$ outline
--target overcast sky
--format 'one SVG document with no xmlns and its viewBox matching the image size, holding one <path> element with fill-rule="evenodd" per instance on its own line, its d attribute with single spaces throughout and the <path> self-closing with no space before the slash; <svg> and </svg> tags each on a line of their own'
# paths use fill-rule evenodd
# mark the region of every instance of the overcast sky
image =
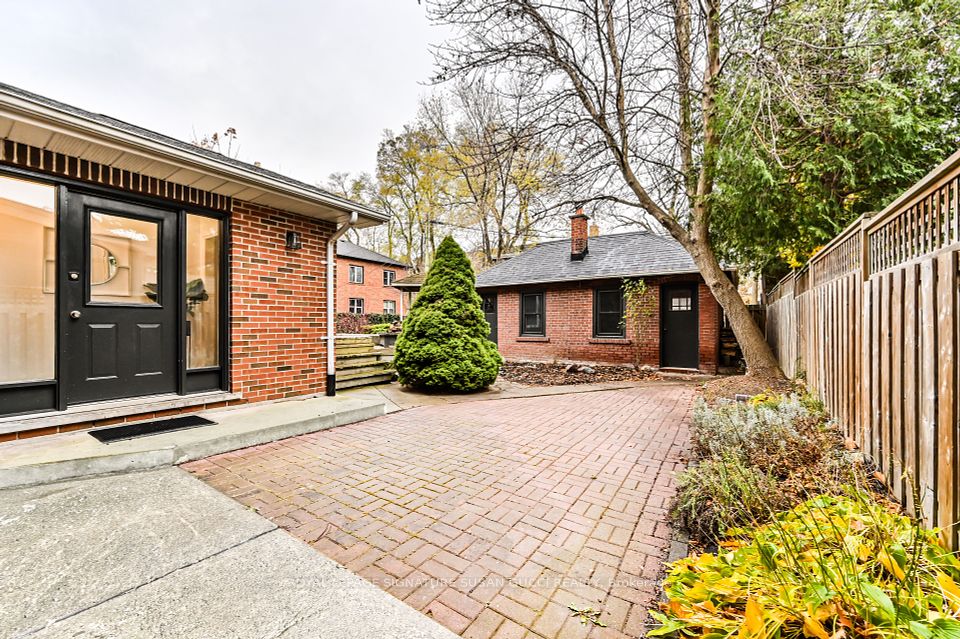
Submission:
<svg viewBox="0 0 960 639">
<path fill-rule="evenodd" d="M 344 0 L 255 2 L 248 0 L 85 1 L 3 0 L 4 36 L 0 41 L 0 81 L 74 105 L 112 116 L 181 139 L 234 127 L 238 133 L 240 158 L 312 183 L 322 182 L 333 171 L 374 171 L 377 146 L 384 129 L 398 129 L 413 119 L 433 66 L 428 44 L 441 42 L 445 33 L 429 25 L 417 0 Z"/>
</svg>

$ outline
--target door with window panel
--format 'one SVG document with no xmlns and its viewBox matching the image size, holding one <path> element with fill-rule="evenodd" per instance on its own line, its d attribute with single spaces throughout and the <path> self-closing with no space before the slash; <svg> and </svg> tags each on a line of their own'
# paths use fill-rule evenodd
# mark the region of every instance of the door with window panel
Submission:
<svg viewBox="0 0 960 639">
<path fill-rule="evenodd" d="M 699 325 L 697 301 L 698 285 L 694 283 L 663 285 L 660 290 L 661 304 L 661 367 L 696 369 L 699 364 Z"/>
<path fill-rule="evenodd" d="M 63 219 L 62 269 L 64 273 L 61 311 L 66 403 L 70 404 L 176 392 L 178 388 L 182 283 L 178 279 L 180 255 L 177 242 L 178 212 L 159 209 L 74 193 L 70 195 L 67 214 Z"/>
</svg>

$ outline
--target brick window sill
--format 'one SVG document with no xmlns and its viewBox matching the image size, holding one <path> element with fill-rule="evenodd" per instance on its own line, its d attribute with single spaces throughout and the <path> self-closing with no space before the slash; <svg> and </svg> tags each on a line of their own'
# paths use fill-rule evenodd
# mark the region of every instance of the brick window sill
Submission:
<svg viewBox="0 0 960 639">
<path fill-rule="evenodd" d="M 625 345 L 629 345 L 632 344 L 632 340 L 627 338 L 591 338 L 587 341 L 591 344 Z"/>
<path fill-rule="evenodd" d="M 517 342 L 535 342 L 546 343 L 550 342 L 550 338 L 543 336 L 521 336 L 517 338 Z"/>
</svg>

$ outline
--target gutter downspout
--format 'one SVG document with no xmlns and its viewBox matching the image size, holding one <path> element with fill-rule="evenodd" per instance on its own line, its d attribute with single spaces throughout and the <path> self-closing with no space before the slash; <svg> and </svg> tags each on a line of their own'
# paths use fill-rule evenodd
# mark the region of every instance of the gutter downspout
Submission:
<svg viewBox="0 0 960 639">
<path fill-rule="evenodd" d="M 336 312 L 334 307 L 335 301 L 335 249 L 337 240 L 345 234 L 348 229 L 355 225 L 358 219 L 357 211 L 352 211 L 347 222 L 337 227 L 327 242 L 326 269 L 326 298 L 327 320 L 327 357 L 326 396 L 336 396 L 335 323 Z"/>
</svg>

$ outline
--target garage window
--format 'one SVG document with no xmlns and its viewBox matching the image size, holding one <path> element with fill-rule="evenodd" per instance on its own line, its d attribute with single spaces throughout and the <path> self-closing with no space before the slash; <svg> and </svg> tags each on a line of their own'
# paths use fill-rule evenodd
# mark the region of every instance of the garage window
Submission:
<svg viewBox="0 0 960 639">
<path fill-rule="evenodd" d="M 623 338 L 625 334 L 624 311 L 625 313 L 624 296 L 622 288 L 611 288 L 607 289 L 598 289 L 594 291 L 594 337 Z"/>
<path fill-rule="evenodd" d="M 545 318 L 544 293 L 539 292 L 535 293 L 521 293 L 521 336 L 545 336 Z"/>
</svg>

